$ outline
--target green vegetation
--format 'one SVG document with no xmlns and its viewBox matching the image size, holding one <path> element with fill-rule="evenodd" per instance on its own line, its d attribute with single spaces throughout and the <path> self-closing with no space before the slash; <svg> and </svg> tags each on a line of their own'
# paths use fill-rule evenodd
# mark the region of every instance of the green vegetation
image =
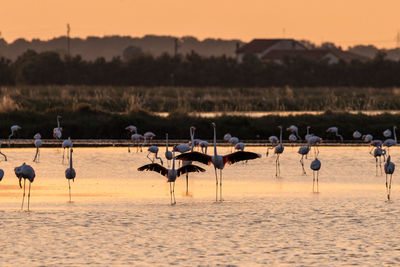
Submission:
<svg viewBox="0 0 400 267">
<path fill-rule="evenodd" d="M 188 116 L 180 113 L 174 113 L 168 117 L 164 118 L 140 111 L 118 114 L 103 112 L 91 109 L 89 105 L 81 104 L 73 111 L 66 109 L 55 109 L 51 112 L 28 112 L 14 111 L 0 114 L 0 136 L 5 140 L 10 133 L 10 125 L 17 124 L 23 127 L 17 134 L 17 138 L 32 138 L 36 132 L 40 132 L 44 138 L 52 138 L 52 130 L 56 125 L 56 113 L 63 116 L 61 124 L 64 129 L 63 136 L 75 139 L 106 138 L 118 139 L 122 138 L 126 139 L 130 136 L 124 128 L 128 125 L 132 124 L 137 126 L 140 134 L 150 130 L 157 135 L 156 139 L 164 139 L 166 131 L 172 139 L 189 139 L 189 127 L 193 125 L 197 128 L 196 137 L 204 139 L 212 139 L 211 121 L 216 121 L 218 128 L 218 138 L 221 139 L 227 131 L 243 140 L 267 139 L 269 135 L 278 135 L 279 131 L 276 126 L 280 125 L 287 127 L 294 123 L 299 127 L 301 136 L 305 135 L 307 125 L 312 126 L 311 132 L 325 139 L 334 139 L 325 133 L 327 127 L 337 126 L 345 139 L 352 139 L 353 130 L 358 130 L 364 134 L 368 133 L 373 134 L 375 138 L 383 138 L 382 131 L 395 125 L 400 125 L 400 116 L 387 114 L 370 116 L 360 114 L 354 115 L 343 113 L 337 113 L 327 112 L 322 115 L 315 116 L 311 115 L 290 116 L 286 117 L 270 116 L 259 118 L 222 116 L 212 119 Z M 285 131 L 284 139 L 289 135 Z"/>
<path fill-rule="evenodd" d="M 174 112 L 183 113 L 194 112 L 267 111 L 325 111 L 329 110 L 336 111 L 381 110 L 400 110 L 400 88 L 330 88 L 326 87 L 304 88 L 281 87 L 261 88 L 231 88 L 209 87 L 202 88 L 194 87 L 112 87 L 90 86 L 18 86 L 16 87 L 0 87 L 0 112 L 19 111 L 23 112 L 54 113 L 58 110 L 64 111 L 65 113 L 77 110 L 83 103 L 89 105 L 91 109 L 109 113 L 127 113 L 140 110 L 151 112 Z"/>
</svg>

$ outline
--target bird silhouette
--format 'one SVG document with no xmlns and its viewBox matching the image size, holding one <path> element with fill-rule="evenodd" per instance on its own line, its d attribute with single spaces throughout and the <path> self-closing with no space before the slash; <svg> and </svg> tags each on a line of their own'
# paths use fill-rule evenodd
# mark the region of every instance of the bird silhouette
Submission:
<svg viewBox="0 0 400 267">
<path fill-rule="evenodd" d="M 313 171 L 313 192 L 318 192 L 319 192 L 318 188 L 319 172 L 319 171 L 321 167 L 321 162 L 317 159 L 319 158 L 315 158 L 311 163 L 310 167 Z M 317 190 L 315 191 L 314 189 L 315 179 L 316 181 L 316 186 Z"/>
<path fill-rule="evenodd" d="M 69 191 L 69 202 L 71 202 L 71 188 L 70 181 L 71 179 L 74 183 L 74 180 L 76 176 L 76 172 L 74 168 L 73 167 L 73 162 L 72 158 L 73 148 L 71 148 L 70 151 L 70 164 L 69 168 L 67 168 L 65 172 L 65 176 L 68 181 Z"/>
<path fill-rule="evenodd" d="M 300 147 L 297 153 L 301 155 L 302 156 L 300 160 L 300 162 L 302 166 L 303 174 L 306 175 L 306 172 L 304 166 L 304 156 L 305 156 L 309 153 L 310 149 L 310 146 L 309 145 L 305 145 Z"/>
<path fill-rule="evenodd" d="M 39 149 L 42 144 L 41 136 L 40 133 L 38 133 L 34 135 L 34 144 L 36 148 L 36 152 L 33 160 L 33 162 L 39 163 L 40 153 Z"/>
<path fill-rule="evenodd" d="M 170 150 L 169 152 L 168 141 L 168 133 L 166 133 L 166 148 L 165 157 L 167 160 L 168 167 L 170 166 L 170 162 L 173 158 L 173 154 Z"/>
<path fill-rule="evenodd" d="M 218 180 L 217 169 L 220 170 L 219 186 L 220 192 L 220 201 L 222 201 L 222 170 L 226 164 L 233 164 L 237 162 L 259 158 L 262 156 L 258 154 L 251 152 L 239 151 L 222 156 L 223 155 L 218 155 L 217 151 L 216 138 L 216 124 L 213 122 L 212 124 L 214 132 L 214 155 L 212 156 L 205 154 L 197 152 L 191 152 L 182 154 L 177 156 L 176 159 L 187 161 L 196 161 L 208 165 L 212 164 L 214 165 L 216 181 L 216 201 L 218 201 Z"/>
<path fill-rule="evenodd" d="M 63 162 L 64 164 L 65 150 L 66 148 L 67 150 L 67 160 L 69 156 L 69 150 L 72 148 L 73 144 L 70 137 L 67 138 L 69 139 L 64 140 L 62 144 L 63 152 L 62 164 Z"/>
<path fill-rule="evenodd" d="M 198 166 L 190 164 L 185 165 L 181 167 L 176 170 L 175 167 L 175 152 L 173 152 L 173 156 L 172 169 L 168 169 L 159 164 L 156 163 L 148 164 L 138 168 L 138 171 L 152 171 L 157 172 L 164 176 L 169 180 L 166 181 L 170 183 L 170 191 L 171 205 L 175 205 L 176 204 L 175 195 L 174 188 L 175 190 L 175 182 L 177 178 L 183 174 L 185 174 L 191 172 L 204 172 L 206 171 L 202 168 Z"/>
<path fill-rule="evenodd" d="M 15 134 L 18 130 L 23 129 L 18 125 L 14 125 L 10 127 L 11 131 L 11 133 L 8 138 L 8 145 L 10 148 L 11 137 L 15 135 Z"/>
<path fill-rule="evenodd" d="M 391 156 L 389 155 L 385 164 L 384 168 L 386 176 L 386 182 L 387 196 L 388 202 L 390 199 L 391 192 L 392 176 L 395 170 L 395 165 L 392 161 L 391 163 Z M 390 180 L 388 185 L 388 183 L 388 175 L 390 175 Z"/>
<path fill-rule="evenodd" d="M 159 148 L 156 146 L 153 145 L 148 148 L 149 153 L 147 154 L 147 158 L 152 161 L 153 164 L 155 160 L 155 159 L 159 159 L 161 163 L 162 166 L 163 164 L 163 162 L 160 156 L 159 158 L 158 155 Z M 152 152 L 154 155 L 153 159 L 152 160 L 149 156 Z"/>
<path fill-rule="evenodd" d="M 24 163 L 22 165 L 14 168 L 15 175 L 16 175 L 19 180 L 19 185 L 21 189 L 22 187 L 21 180 L 24 179 L 23 195 L 21 207 L 21 210 L 23 210 L 24 201 L 25 195 L 25 185 L 27 178 L 29 182 L 28 202 L 28 210 L 29 212 L 30 204 L 30 196 L 31 184 L 34 180 L 35 176 L 35 172 L 33 168 L 31 166 Z"/>
<path fill-rule="evenodd" d="M 60 125 L 60 119 L 63 118 L 59 115 L 57 115 L 57 127 L 55 128 L 53 128 L 53 137 L 57 139 L 61 139 L 62 135 L 62 127 Z"/>
</svg>

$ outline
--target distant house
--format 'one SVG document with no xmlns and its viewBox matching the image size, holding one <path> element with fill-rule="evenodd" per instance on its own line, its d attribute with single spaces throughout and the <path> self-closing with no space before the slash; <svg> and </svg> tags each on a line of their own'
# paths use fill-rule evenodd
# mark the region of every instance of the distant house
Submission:
<svg viewBox="0 0 400 267">
<path fill-rule="evenodd" d="M 245 54 L 254 54 L 260 59 L 266 61 L 272 61 L 281 64 L 285 58 L 302 57 L 314 61 L 327 61 L 329 65 L 337 63 L 341 60 L 346 62 L 350 62 L 353 60 L 364 62 L 369 60 L 369 58 L 346 51 L 330 49 L 308 49 L 299 42 L 293 39 L 254 39 L 249 43 L 237 49 L 237 60 L 241 63 Z"/>
<path fill-rule="evenodd" d="M 253 39 L 250 43 L 243 45 L 245 46 L 240 47 L 236 50 L 237 60 L 241 63 L 245 54 L 253 54 L 257 56 L 261 59 L 270 52 L 274 50 L 306 50 L 307 48 L 303 45 L 297 41 L 293 39 Z"/>
</svg>

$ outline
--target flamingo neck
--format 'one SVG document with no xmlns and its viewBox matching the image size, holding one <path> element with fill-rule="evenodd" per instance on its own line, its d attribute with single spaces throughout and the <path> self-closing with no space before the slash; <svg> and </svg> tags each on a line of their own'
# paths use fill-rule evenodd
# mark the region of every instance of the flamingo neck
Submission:
<svg viewBox="0 0 400 267">
<path fill-rule="evenodd" d="M 282 128 L 280 128 L 280 144 L 282 144 Z"/>
<path fill-rule="evenodd" d="M 191 152 L 193 152 L 194 148 L 194 129 L 190 128 L 191 143 Z"/>
<path fill-rule="evenodd" d="M 217 156 L 217 152 L 216 137 L 216 128 L 214 125 L 214 135 L 213 139 L 214 143 L 214 155 Z"/>
<path fill-rule="evenodd" d="M 72 156 L 72 149 L 70 149 L 70 168 L 71 170 L 73 165 Z"/>
<path fill-rule="evenodd" d="M 396 129 L 396 127 L 393 127 L 393 131 L 394 137 L 395 142 L 397 143 Z"/>
<path fill-rule="evenodd" d="M 59 116 L 58 118 L 57 116 L 57 127 L 60 128 Z"/>
<path fill-rule="evenodd" d="M 173 153 L 173 159 L 172 170 L 175 170 L 175 151 L 171 152 Z"/>
<path fill-rule="evenodd" d="M 309 127 L 307 127 L 307 135 L 309 135 Z"/>
<path fill-rule="evenodd" d="M 166 134 L 166 150 L 168 153 L 168 134 Z"/>
</svg>

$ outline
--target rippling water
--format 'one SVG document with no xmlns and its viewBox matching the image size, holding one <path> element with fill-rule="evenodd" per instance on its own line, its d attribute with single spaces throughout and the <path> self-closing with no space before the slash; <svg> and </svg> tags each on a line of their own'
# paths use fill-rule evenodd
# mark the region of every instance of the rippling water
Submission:
<svg viewBox="0 0 400 267">
<path fill-rule="evenodd" d="M 42 148 L 40 164 L 32 163 L 35 149 L 3 149 L 10 161 L 1 161 L 0 166 L 5 172 L 5 177 L 0 183 L 0 266 L 43 265 L 85 265 L 91 263 L 101 265 L 118 265 L 122 264 L 159 266 L 174 264 L 190 266 L 226 265 L 241 266 L 283 265 L 287 264 L 300 265 L 398 265 L 400 261 L 400 194 L 396 172 L 393 181 L 392 202 L 385 202 L 385 176 L 375 176 L 375 159 L 368 154 L 368 147 L 321 147 L 319 157 L 323 165 L 320 174 L 319 193 L 312 193 L 312 176 L 309 170 L 310 159 L 306 161 L 308 176 L 302 175 L 296 147 L 287 146 L 281 158 L 281 178 L 275 178 L 274 157 L 265 157 L 265 148 L 249 148 L 264 155 L 262 159 L 225 167 L 223 185 L 225 203 L 215 203 L 215 179 L 212 167 L 206 166 L 207 172 L 190 176 L 189 196 L 185 196 L 185 180 L 178 178 L 176 192 L 177 206 L 169 206 L 169 186 L 158 173 L 139 173 L 136 168 L 149 162 L 145 153 L 128 154 L 126 148 L 74 148 L 74 163 L 78 176 L 72 185 L 73 203 L 68 203 L 68 186 L 63 174 L 68 165 L 61 165 L 62 149 Z M 36 172 L 36 179 L 32 185 L 31 212 L 20 212 L 22 191 L 18 188 L 18 181 L 12 169 L 25 161 L 33 166 Z M 399 163 L 400 155 L 396 148 L 391 150 L 392 160 Z M 220 148 L 220 152 L 228 152 L 229 148 Z"/>
</svg>

